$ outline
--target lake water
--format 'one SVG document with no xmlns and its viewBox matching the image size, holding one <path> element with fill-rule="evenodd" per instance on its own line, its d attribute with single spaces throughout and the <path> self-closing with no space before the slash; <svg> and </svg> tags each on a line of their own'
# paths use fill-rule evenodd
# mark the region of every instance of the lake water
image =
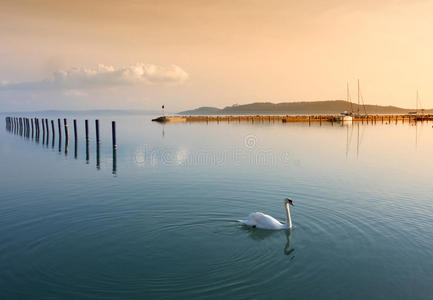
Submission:
<svg viewBox="0 0 433 300">
<path fill-rule="evenodd" d="M 163 125 L 151 122 L 148 116 L 67 116 L 70 124 L 73 117 L 78 119 L 79 136 L 76 154 L 74 140 L 70 137 L 68 150 L 65 154 L 64 136 L 59 150 L 57 131 L 53 148 L 50 134 L 48 145 L 13 134 L 0 128 L 0 299 L 345 299 L 432 299 L 433 293 L 433 124 L 355 124 L 346 126 L 326 124 L 238 123 L 183 123 Z M 283 201 L 285 197 L 293 198 L 295 206 L 291 210 L 294 226 L 292 231 L 269 231 L 244 228 L 236 220 L 246 218 L 250 212 L 262 211 L 284 221 Z M 118 147 L 114 167 L 111 143 L 111 120 L 117 120 Z M 96 153 L 94 118 L 100 118 L 101 138 L 99 162 Z M 89 155 L 87 160 L 84 136 L 84 119 L 90 119 Z M 65 116 L 40 115 L 51 119 Z"/>
</svg>

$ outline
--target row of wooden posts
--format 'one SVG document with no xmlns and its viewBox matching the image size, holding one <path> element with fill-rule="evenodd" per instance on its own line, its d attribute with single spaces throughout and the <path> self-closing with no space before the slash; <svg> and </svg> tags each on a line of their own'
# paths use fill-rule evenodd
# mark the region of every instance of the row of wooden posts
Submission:
<svg viewBox="0 0 433 300">
<path fill-rule="evenodd" d="M 235 116 L 229 115 L 223 115 L 221 116 L 185 116 L 167 117 L 169 122 L 171 118 L 175 119 L 174 122 L 179 122 L 179 118 L 186 122 L 218 122 L 216 123 L 225 122 L 237 122 L 266 123 L 264 122 L 272 123 L 276 122 L 289 123 L 299 122 L 308 123 L 319 123 L 320 125 L 324 122 L 330 122 L 333 126 L 333 123 L 340 122 L 341 117 L 336 115 L 257 115 L 252 116 L 248 115 Z M 433 115 L 362 115 L 360 116 L 354 116 L 352 121 L 369 124 L 375 124 L 379 122 L 391 124 L 393 121 L 396 125 L 400 120 L 403 125 L 406 121 L 410 123 L 413 122 L 421 122 L 433 120 Z M 158 119 L 154 119 L 154 121 L 159 121 Z M 166 120 L 162 120 L 163 123 Z"/>
<path fill-rule="evenodd" d="M 36 142 L 39 142 L 42 127 L 42 143 L 48 145 L 49 144 L 50 131 L 52 135 L 52 146 L 54 149 L 56 131 L 55 128 L 55 121 L 42 118 L 10 117 L 9 116 L 5 118 L 6 124 L 6 129 L 11 132 L 29 138 L 35 139 Z M 117 170 L 117 157 L 116 152 L 117 148 L 116 135 L 116 122 L 112 120 L 112 138 L 113 160 L 113 174 L 116 174 Z M 100 143 L 99 120 L 95 119 L 96 147 L 96 165 L 99 170 L 100 168 Z M 69 129 L 67 119 L 63 118 L 63 126 L 65 138 L 65 156 L 68 152 L 69 146 Z M 86 153 L 86 161 L 89 162 L 89 121 L 86 119 L 84 123 L 85 127 Z M 75 146 L 75 158 L 77 158 L 78 132 L 77 127 L 77 121 L 75 118 L 73 122 Z M 59 152 L 61 152 L 62 128 L 61 119 L 58 117 L 57 122 L 59 142 Z M 51 125 L 51 130 L 49 125 Z"/>
<path fill-rule="evenodd" d="M 49 137 L 50 132 L 49 125 L 49 120 L 45 119 L 18 117 L 6 117 L 6 129 L 27 137 L 40 137 L 40 127 L 42 127 L 43 135 Z M 115 121 L 112 121 L 112 144 L 113 148 L 117 148 L 116 137 L 116 125 Z M 69 130 L 67 120 L 65 117 L 63 120 L 65 137 L 68 141 L 69 137 Z M 99 119 L 95 120 L 96 138 L 97 143 L 100 143 L 99 124 Z M 85 120 L 85 137 L 87 142 L 89 139 L 89 125 L 88 120 Z M 77 121 L 75 118 L 73 121 L 74 133 L 74 137 L 76 141 L 78 134 L 77 129 Z M 61 126 L 61 119 L 59 118 L 57 119 L 58 127 L 58 132 L 60 139 L 62 135 Z M 51 120 L 51 131 L 54 137 L 55 135 L 55 129 L 54 120 Z"/>
</svg>

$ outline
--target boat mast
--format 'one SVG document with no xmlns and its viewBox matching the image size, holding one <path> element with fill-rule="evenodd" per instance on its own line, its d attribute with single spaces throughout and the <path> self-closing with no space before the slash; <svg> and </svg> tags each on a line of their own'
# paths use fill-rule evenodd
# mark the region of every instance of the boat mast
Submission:
<svg viewBox="0 0 433 300">
<path fill-rule="evenodd" d="M 350 97 L 349 84 L 347 80 L 347 93 L 346 100 L 349 104 L 350 102 L 350 111 L 352 114 L 353 110 L 352 103 Z"/>
<path fill-rule="evenodd" d="M 360 83 L 358 78 L 358 91 L 357 100 L 358 104 L 357 102 L 358 106 L 357 109 L 357 113 L 359 116 L 360 107 L 359 109 L 360 103 Z"/>
</svg>

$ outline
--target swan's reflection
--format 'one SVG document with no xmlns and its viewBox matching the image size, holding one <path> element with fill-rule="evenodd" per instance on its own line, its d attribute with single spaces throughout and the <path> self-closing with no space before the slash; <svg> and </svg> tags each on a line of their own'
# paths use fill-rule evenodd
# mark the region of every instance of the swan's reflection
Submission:
<svg viewBox="0 0 433 300">
<path fill-rule="evenodd" d="M 286 243 L 284 249 L 284 253 L 285 255 L 289 255 L 294 252 L 295 249 L 292 247 L 291 249 L 290 243 L 292 235 L 292 229 L 275 231 L 276 230 L 266 230 L 248 227 L 246 226 L 242 226 L 243 230 L 246 230 L 248 233 L 248 237 L 249 237 L 254 240 L 261 241 L 273 236 L 284 234 L 286 237 L 287 242 Z"/>
</svg>

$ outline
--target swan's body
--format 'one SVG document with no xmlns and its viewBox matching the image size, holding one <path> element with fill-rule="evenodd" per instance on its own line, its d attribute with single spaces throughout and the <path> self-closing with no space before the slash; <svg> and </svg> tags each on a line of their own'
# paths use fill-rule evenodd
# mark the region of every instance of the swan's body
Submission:
<svg viewBox="0 0 433 300">
<path fill-rule="evenodd" d="M 288 198 L 284 200 L 284 204 L 286 212 L 286 223 L 282 223 L 271 216 L 260 212 L 256 212 L 249 215 L 247 220 L 240 220 L 238 221 L 250 227 L 270 230 L 274 230 L 291 229 L 292 227 L 292 222 L 291 218 L 289 205 L 293 205 L 293 201 Z"/>
</svg>

